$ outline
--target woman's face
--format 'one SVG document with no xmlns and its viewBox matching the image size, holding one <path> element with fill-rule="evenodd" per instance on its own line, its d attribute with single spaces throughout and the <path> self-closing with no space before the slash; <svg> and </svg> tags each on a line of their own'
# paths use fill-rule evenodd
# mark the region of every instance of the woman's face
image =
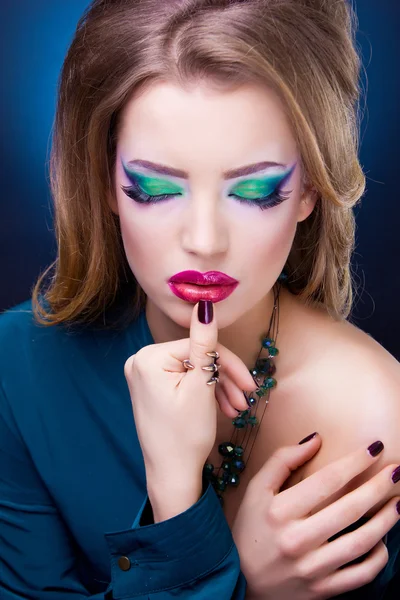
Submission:
<svg viewBox="0 0 400 600">
<path fill-rule="evenodd" d="M 131 269 L 150 302 L 180 326 L 188 328 L 194 303 L 176 296 L 168 284 L 169 279 L 178 272 L 192 270 L 201 272 L 218 271 L 225 273 L 239 282 L 232 294 L 215 304 L 219 327 L 227 327 L 267 297 L 283 268 L 291 248 L 298 222 L 308 217 L 315 203 L 310 196 L 301 195 L 301 173 L 297 148 L 278 96 L 268 88 L 249 85 L 233 91 L 217 91 L 202 83 L 188 91 L 167 82 L 157 82 L 132 98 L 124 108 L 117 146 L 115 177 L 116 200 L 110 199 L 111 209 L 119 215 L 124 247 Z M 244 173 L 244 168 L 256 163 L 261 163 Z M 175 171 L 169 175 L 160 165 Z"/>
</svg>

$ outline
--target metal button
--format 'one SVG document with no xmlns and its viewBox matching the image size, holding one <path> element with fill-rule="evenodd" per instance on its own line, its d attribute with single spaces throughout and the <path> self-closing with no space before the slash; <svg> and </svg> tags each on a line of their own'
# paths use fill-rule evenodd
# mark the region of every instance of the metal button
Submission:
<svg viewBox="0 0 400 600">
<path fill-rule="evenodd" d="M 130 569 L 131 565 L 130 559 L 129 558 L 125 556 L 121 556 L 118 560 L 118 564 L 121 570 L 126 571 Z"/>
</svg>

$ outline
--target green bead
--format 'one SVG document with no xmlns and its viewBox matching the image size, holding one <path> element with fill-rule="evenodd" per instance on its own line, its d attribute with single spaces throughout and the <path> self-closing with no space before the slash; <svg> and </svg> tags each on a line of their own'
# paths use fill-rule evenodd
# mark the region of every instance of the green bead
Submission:
<svg viewBox="0 0 400 600">
<path fill-rule="evenodd" d="M 251 416 L 250 418 L 249 416 L 248 423 L 249 425 L 254 426 L 258 424 L 258 420 L 255 416 Z"/>
<path fill-rule="evenodd" d="M 262 374 L 266 374 L 268 371 L 270 367 L 270 359 L 268 358 L 261 358 L 257 360 L 256 365 L 256 369 Z"/>
<path fill-rule="evenodd" d="M 259 390 L 256 391 L 256 393 L 259 397 L 263 397 L 265 395 L 266 391 L 263 387 L 260 387 Z"/>
<path fill-rule="evenodd" d="M 233 446 L 231 442 L 227 442 L 223 443 L 218 446 L 218 453 L 225 457 L 233 456 L 234 450 L 234 444 Z"/>
<path fill-rule="evenodd" d="M 225 482 L 227 483 L 228 482 L 231 475 L 231 471 L 227 472 L 228 471 L 223 471 L 221 479 Z"/>
<path fill-rule="evenodd" d="M 282 283 L 286 283 L 288 280 L 288 276 L 286 272 L 282 271 L 278 278 L 278 281 Z"/>
<path fill-rule="evenodd" d="M 206 474 L 208 473 L 212 473 L 214 470 L 214 466 L 210 463 L 206 463 L 204 466 L 203 470 Z"/>
<path fill-rule="evenodd" d="M 237 428 L 244 428 L 246 424 L 246 422 L 243 418 L 239 417 L 232 421 L 232 424 Z"/>
<path fill-rule="evenodd" d="M 227 483 L 221 478 L 220 477 L 217 481 L 217 489 L 220 491 L 225 491 L 226 487 L 227 487 Z"/>
<path fill-rule="evenodd" d="M 241 446 L 235 446 L 234 454 L 239 457 L 243 455 L 244 451 L 243 447 Z"/>
<path fill-rule="evenodd" d="M 247 409 L 241 412 L 241 417 L 245 417 L 250 413 L 250 409 Z"/>
<path fill-rule="evenodd" d="M 277 381 L 273 378 L 268 378 L 265 382 L 264 384 L 267 389 L 275 387 L 277 385 Z"/>
<path fill-rule="evenodd" d="M 262 340 L 262 344 L 263 348 L 269 348 L 273 346 L 274 346 L 274 340 L 268 337 L 267 337 Z"/>
<path fill-rule="evenodd" d="M 236 487 L 239 485 L 240 479 L 239 475 L 236 473 L 237 474 L 232 474 L 229 480 L 229 484 Z"/>
<path fill-rule="evenodd" d="M 270 347 L 269 350 L 269 355 L 273 357 L 278 355 L 279 354 L 279 350 L 275 347 Z"/>
<path fill-rule="evenodd" d="M 230 462 L 224 461 L 221 466 L 221 468 L 225 471 L 226 471 L 230 472 L 231 468 L 231 466 Z"/>
<path fill-rule="evenodd" d="M 240 472 L 244 470 L 246 465 L 244 461 L 240 459 L 237 459 L 232 461 L 232 468 L 236 473 L 236 471 Z"/>
</svg>

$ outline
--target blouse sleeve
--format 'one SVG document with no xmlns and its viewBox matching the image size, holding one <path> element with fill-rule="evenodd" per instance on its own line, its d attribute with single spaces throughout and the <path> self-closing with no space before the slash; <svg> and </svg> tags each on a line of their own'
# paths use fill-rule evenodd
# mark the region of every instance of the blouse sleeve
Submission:
<svg viewBox="0 0 400 600">
<path fill-rule="evenodd" d="M 214 598 L 221 600 L 241 600 L 245 599 L 246 581 L 240 570 L 239 556 L 228 525 L 211 486 L 203 486 L 203 493 L 199 501 L 184 512 L 166 521 L 153 523 L 147 497 L 131 528 L 123 531 L 104 532 L 109 551 L 111 581 L 104 591 L 93 594 L 87 590 L 80 577 L 72 536 L 35 468 L 7 402 L 5 394 L 0 387 L 0 595 L 2 600 L 119 600 L 159 600 L 182 599 L 203 600 Z"/>
</svg>

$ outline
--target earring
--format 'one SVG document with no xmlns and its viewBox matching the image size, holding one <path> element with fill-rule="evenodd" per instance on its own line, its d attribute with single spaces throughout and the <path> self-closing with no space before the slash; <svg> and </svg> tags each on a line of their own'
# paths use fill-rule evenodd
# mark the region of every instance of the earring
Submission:
<svg viewBox="0 0 400 600">
<path fill-rule="evenodd" d="M 284 269 L 282 271 L 278 278 L 278 282 L 282 283 L 286 283 L 288 279 L 288 276 Z"/>
</svg>

